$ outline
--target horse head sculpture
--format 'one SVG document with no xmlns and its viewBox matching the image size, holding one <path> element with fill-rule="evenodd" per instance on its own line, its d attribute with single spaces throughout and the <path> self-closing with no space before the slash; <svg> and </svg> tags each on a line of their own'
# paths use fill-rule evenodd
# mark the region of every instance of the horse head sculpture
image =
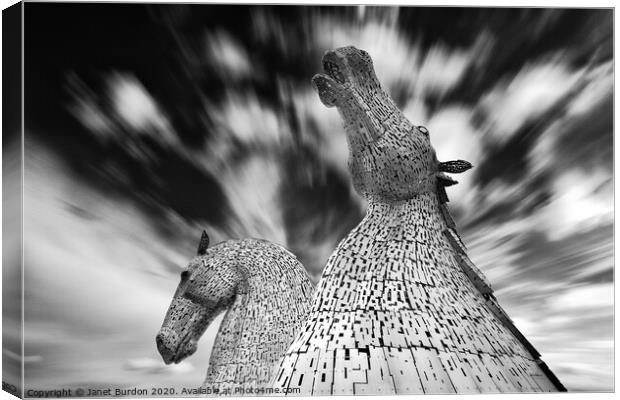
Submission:
<svg viewBox="0 0 620 400">
<path fill-rule="evenodd" d="M 382 88 L 375 74 L 372 60 L 366 51 L 349 46 L 326 52 L 323 58 L 324 74 L 315 75 L 312 81 L 319 94 L 321 101 L 327 106 L 337 108 L 343 120 L 350 152 L 349 167 L 355 189 L 364 197 L 381 201 L 394 201 L 408 199 L 418 194 L 436 190 L 437 182 L 456 183 L 440 172 L 462 172 L 472 167 L 465 161 L 439 163 L 430 142 L 429 132 L 424 126 L 414 126 L 402 113 L 391 98 Z"/>
<path fill-rule="evenodd" d="M 181 274 L 181 279 L 161 328 L 156 337 L 157 348 L 166 364 L 177 363 L 194 353 L 197 349 L 197 342 L 214 318 L 227 308 L 232 302 L 234 298 L 236 285 L 240 279 L 238 273 L 226 259 L 213 254 L 207 252 L 209 241 L 207 233 L 203 231 L 197 255 Z"/>
<path fill-rule="evenodd" d="M 268 382 L 274 364 L 286 350 L 306 315 L 313 290 L 313 286 L 303 266 L 290 252 L 278 245 L 263 240 L 249 239 L 225 241 L 209 248 L 209 237 L 203 231 L 197 255 L 181 274 L 181 279 L 156 339 L 157 348 L 166 364 L 178 363 L 196 351 L 198 341 L 214 318 L 222 312 L 227 311 L 214 342 L 204 385 L 219 385 L 221 390 L 225 390 L 227 385 L 239 388 L 245 387 L 255 388 Z"/>
<path fill-rule="evenodd" d="M 540 359 L 539 355 L 516 328 L 499 305 L 487 280 L 468 257 L 447 207 L 445 187 L 457 183 L 444 173 L 461 173 L 472 167 L 466 160 L 439 162 L 431 143 L 429 129 L 411 123 L 381 86 L 375 74 L 371 58 L 365 51 L 349 46 L 326 52 L 323 58 L 323 72 L 312 79 L 321 101 L 328 107 L 336 107 L 342 118 L 349 149 L 348 167 L 355 190 L 369 201 L 366 216 L 338 245 L 328 260 L 317 287 L 307 321 L 287 351 L 274 374 L 273 387 L 283 389 L 300 389 L 297 393 L 307 395 L 393 394 L 546 391 L 562 390 L 562 386 Z"/>
</svg>

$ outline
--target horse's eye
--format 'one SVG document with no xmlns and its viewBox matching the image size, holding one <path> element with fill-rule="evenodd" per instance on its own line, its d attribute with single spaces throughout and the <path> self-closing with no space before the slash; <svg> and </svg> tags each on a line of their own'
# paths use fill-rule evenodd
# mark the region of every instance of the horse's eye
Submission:
<svg viewBox="0 0 620 400">
<path fill-rule="evenodd" d="M 427 128 L 423 126 L 419 126 L 417 127 L 419 131 L 428 136 L 429 134 L 429 132 Z"/>
<path fill-rule="evenodd" d="M 201 298 L 194 293 L 190 291 L 187 291 L 183 293 L 183 297 L 195 303 L 201 303 Z"/>
<path fill-rule="evenodd" d="M 181 274 L 181 280 L 183 281 L 188 280 L 186 279 L 190 276 L 190 272 L 188 270 L 184 270 Z"/>
</svg>

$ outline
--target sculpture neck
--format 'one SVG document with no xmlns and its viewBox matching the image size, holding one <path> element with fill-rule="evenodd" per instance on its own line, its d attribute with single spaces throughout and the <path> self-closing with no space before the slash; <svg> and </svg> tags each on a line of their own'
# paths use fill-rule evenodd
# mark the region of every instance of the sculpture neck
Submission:
<svg viewBox="0 0 620 400">
<path fill-rule="evenodd" d="M 401 227 L 406 230 L 429 229 L 442 231 L 445 227 L 445 223 L 442 216 L 437 195 L 433 190 L 428 192 L 422 193 L 405 200 L 391 201 L 371 197 L 369 198 L 366 218 L 370 223 L 376 223 L 384 226 L 388 226 L 393 229 Z"/>
</svg>

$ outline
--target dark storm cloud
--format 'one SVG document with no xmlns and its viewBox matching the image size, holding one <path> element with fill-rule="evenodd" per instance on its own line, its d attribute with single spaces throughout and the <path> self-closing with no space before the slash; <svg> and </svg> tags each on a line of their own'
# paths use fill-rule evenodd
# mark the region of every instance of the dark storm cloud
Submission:
<svg viewBox="0 0 620 400">
<path fill-rule="evenodd" d="M 323 269 L 326 258 L 332 250 L 333 246 L 347 234 L 363 217 L 361 210 L 356 205 L 345 179 L 339 172 L 329 165 L 322 165 L 316 154 L 304 150 L 301 156 L 292 154 L 284 158 L 284 170 L 288 172 L 280 190 L 283 201 L 284 222 L 287 229 L 287 237 L 290 248 L 299 258 L 315 280 Z M 329 249 L 322 249 L 327 241 Z"/>
<path fill-rule="evenodd" d="M 578 165 L 582 168 L 590 170 L 600 166 L 610 166 L 613 161 L 613 135 L 609 134 L 613 132 L 613 98 L 610 92 L 599 104 L 584 113 L 582 117 L 574 120 L 562 130 L 561 135 L 557 140 L 557 152 L 559 156 L 556 161 L 558 169 L 570 167 L 572 165 Z"/>
<path fill-rule="evenodd" d="M 464 80 L 447 96 L 446 101 L 470 102 L 475 104 L 483 93 L 488 90 L 501 78 L 513 76 L 529 61 L 534 60 L 553 52 L 561 52 L 572 67 L 579 68 L 591 62 L 601 63 L 610 59 L 612 55 L 611 31 L 612 15 L 605 10 L 535 9 L 515 9 L 503 8 L 482 10 L 470 9 L 468 15 L 462 15 L 456 20 L 456 29 L 450 29 L 454 24 L 438 24 L 451 33 L 445 35 L 449 39 L 455 36 L 461 41 L 473 41 L 475 36 L 482 32 L 488 35 L 488 51 L 491 55 L 470 67 L 466 75 L 471 79 Z"/>
<path fill-rule="evenodd" d="M 612 224 L 591 229 L 587 229 L 565 238 L 554 241 L 548 239 L 543 234 L 531 232 L 515 250 L 521 254 L 519 262 L 522 266 L 519 271 L 522 279 L 532 278 L 536 280 L 542 280 L 550 282 L 559 281 L 575 284 L 586 284 L 600 282 L 609 282 L 613 268 L 612 256 L 614 247 L 609 239 L 612 235 L 613 228 Z M 559 259 L 564 261 L 563 268 L 553 268 Z"/>
</svg>

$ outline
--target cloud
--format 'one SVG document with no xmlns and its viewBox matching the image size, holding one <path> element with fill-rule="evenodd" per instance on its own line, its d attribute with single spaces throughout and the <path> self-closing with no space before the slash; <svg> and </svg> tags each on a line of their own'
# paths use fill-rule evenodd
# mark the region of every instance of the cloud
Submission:
<svg viewBox="0 0 620 400">
<path fill-rule="evenodd" d="M 587 83 L 579 93 L 573 99 L 568 108 L 569 115 L 576 116 L 582 115 L 601 103 L 612 94 L 613 88 L 613 62 L 609 61 L 596 66 L 586 72 L 582 79 Z"/>
<path fill-rule="evenodd" d="M 279 189 L 282 181 L 279 163 L 272 158 L 260 156 L 250 156 L 244 160 L 240 160 L 232 167 L 226 166 L 216 178 L 222 183 L 223 188 L 234 214 L 229 220 L 228 225 L 232 232 L 233 236 L 238 238 L 249 237 L 260 238 L 272 241 L 286 246 L 286 234 L 283 222 L 282 207 L 279 201 Z"/>
<path fill-rule="evenodd" d="M 508 284 L 514 282 L 511 278 L 520 268 L 518 246 L 519 242 L 518 235 L 522 233 L 522 227 L 512 224 L 490 225 L 471 231 L 465 231 L 463 237 L 469 250 L 469 255 L 472 260 L 485 274 L 497 292 L 513 286 Z"/>
<path fill-rule="evenodd" d="M 256 94 L 250 91 L 242 94 L 233 91 L 229 91 L 221 105 L 207 105 L 206 112 L 214 122 L 214 133 L 217 137 L 211 138 L 207 145 L 220 149 L 218 145 L 226 145 L 235 146 L 235 140 L 248 147 L 257 148 L 274 147 L 285 144 L 291 140 L 290 132 L 281 124 L 280 117 L 273 108 L 266 105 L 258 99 Z M 228 155 L 232 148 L 224 153 Z"/>
<path fill-rule="evenodd" d="M 613 218 L 613 191 L 612 168 L 610 149 L 612 128 L 609 114 L 613 73 L 610 68 L 610 63 L 604 63 L 581 72 L 580 88 L 569 102 L 563 115 L 548 126 L 535 143 L 528 155 L 532 170 L 536 173 L 548 172 L 552 177 L 550 183 L 551 197 L 548 203 L 541 208 L 534 217 L 537 221 L 536 225 L 544 229 L 551 238 L 558 239 L 575 232 L 587 230 L 606 224 Z"/>
<path fill-rule="evenodd" d="M 190 361 L 185 360 L 179 364 L 174 364 L 166 365 L 159 359 L 144 357 L 139 358 L 134 358 L 126 360 L 123 366 L 123 368 L 129 371 L 141 371 L 150 374 L 159 374 L 163 373 L 168 374 L 183 374 L 191 372 L 194 368 Z"/>
<path fill-rule="evenodd" d="M 27 149 L 24 224 L 25 246 L 26 312 L 24 347 L 30 361 L 25 368 L 33 388 L 51 386 L 79 387 L 94 381 L 122 385 L 155 385 L 161 381 L 148 376 L 156 372 L 164 377 L 176 369 L 159 369 L 155 367 L 158 356 L 154 340 L 177 283 L 177 275 L 193 255 L 193 242 L 186 233 L 199 231 L 181 220 L 176 221 L 177 238 L 171 240 L 161 236 L 149 217 L 129 201 L 116 198 L 85 184 L 55 156 L 30 138 Z M 206 366 L 217 327 L 205 335 L 198 353 L 193 356 L 192 362 Z M 189 367 L 180 367 L 179 383 L 196 384 L 204 378 L 204 370 L 193 370 Z M 186 243 L 192 243 L 190 252 L 185 253 Z"/>
<path fill-rule="evenodd" d="M 88 129 L 104 142 L 116 141 L 123 144 L 127 152 L 140 159 L 148 160 L 153 158 L 153 153 L 147 150 L 144 144 L 140 142 L 144 137 L 155 141 L 164 147 L 177 149 L 181 146 L 177 136 L 166 115 L 156 101 L 137 78 L 132 74 L 115 71 L 105 76 L 105 89 L 98 92 L 90 88 L 78 77 L 74 74 L 70 75 L 68 81 L 69 89 L 73 97 L 73 103 L 69 108 L 70 112 Z"/>
<path fill-rule="evenodd" d="M 258 73 L 256 66 L 252 63 L 247 52 L 240 43 L 233 38 L 228 32 L 221 30 L 217 30 L 219 31 L 206 33 L 204 38 L 207 50 L 206 52 L 207 62 L 212 63 L 214 71 L 226 79 L 231 78 L 237 80 L 251 76 Z"/>
<path fill-rule="evenodd" d="M 550 124 L 541 134 L 528 154 L 528 158 L 533 170 L 561 171 L 565 169 L 581 168 L 585 171 L 600 169 L 606 170 L 611 175 L 612 162 L 613 102 L 612 88 L 613 74 L 610 68 L 610 63 L 605 63 L 585 71 L 579 85 L 579 89 L 568 102 L 564 113 Z"/>
<path fill-rule="evenodd" d="M 473 56 L 470 52 L 457 49 L 449 49 L 445 46 L 441 45 L 434 45 L 426 54 L 419 68 L 415 81 L 414 87 L 421 93 L 430 93 L 443 95 L 451 88 L 460 82 L 467 68 L 473 61 Z"/>
<path fill-rule="evenodd" d="M 43 358 L 39 355 L 27 355 L 23 356 L 12 351 L 7 349 L 3 349 L 2 352 L 3 356 L 5 356 L 13 360 L 14 361 L 26 363 L 32 363 L 41 362 Z"/>
<path fill-rule="evenodd" d="M 109 79 L 108 83 L 113 109 L 120 120 L 136 131 L 142 131 L 150 128 L 159 129 L 163 128 L 168 124 L 161 118 L 160 111 L 146 90 L 136 78 L 131 76 L 119 74 L 113 74 Z"/>
<path fill-rule="evenodd" d="M 69 74 L 67 80 L 67 84 L 72 95 L 74 102 L 69 108 L 71 114 L 91 132 L 103 140 L 107 140 L 114 137 L 115 123 L 101 108 L 99 104 L 100 98 L 75 74 Z"/>
<path fill-rule="evenodd" d="M 531 223 L 527 221 L 510 221 L 501 225 L 466 233 L 464 237 L 472 259 L 486 274 L 495 289 L 495 294 L 515 324 L 542 354 L 543 359 L 570 390 L 613 390 L 613 370 L 609 367 L 613 354 L 613 286 L 612 282 L 592 283 L 583 272 L 594 273 L 590 268 L 612 270 L 613 245 L 607 235 L 600 239 L 593 237 L 592 242 L 605 242 L 597 249 L 584 238 L 592 237 L 583 233 L 581 237 L 565 238 L 563 243 L 544 241 L 533 236 Z"/>
<path fill-rule="evenodd" d="M 560 311 L 565 312 L 568 310 L 578 313 L 599 312 L 604 311 L 608 313 L 613 313 L 614 295 L 613 283 L 601 283 L 595 284 L 577 286 L 565 291 L 560 295 L 555 297 L 554 302 L 554 306 Z"/>
<path fill-rule="evenodd" d="M 295 116 L 299 122 L 298 145 L 302 148 L 307 149 L 318 156 L 317 161 L 322 164 L 318 170 L 313 166 L 309 166 L 311 174 L 319 177 L 323 176 L 326 169 L 333 169 L 338 172 L 357 207 L 362 213 L 366 208 L 367 202 L 356 193 L 349 175 L 348 165 L 349 149 L 341 117 L 336 109 L 327 109 L 320 101 L 315 91 L 309 88 L 304 90 L 297 90 L 291 93 L 289 101 L 294 105 Z M 297 165 L 299 169 L 306 168 L 301 165 Z"/>
<path fill-rule="evenodd" d="M 560 100 L 564 98 L 579 80 L 582 74 L 578 72 L 573 72 L 564 64 L 558 60 L 540 61 L 526 65 L 513 78 L 505 78 L 483 96 L 480 102 L 480 108 L 485 113 L 486 123 L 487 140 L 497 143 L 503 143 L 523 125 L 539 117 Z"/>
<path fill-rule="evenodd" d="M 552 184 L 554 192 L 550 202 L 537 211 L 532 217 L 538 229 L 543 229 L 553 241 L 572 233 L 589 230 L 595 227 L 608 224 L 613 218 L 614 208 L 612 199 L 612 183 L 608 171 L 601 169 L 588 173 L 575 168 L 557 175 Z"/>
<path fill-rule="evenodd" d="M 471 123 L 472 110 L 461 106 L 452 106 L 450 107 L 442 108 L 435 112 L 425 125 L 430 131 L 431 142 L 436 151 L 438 159 L 442 161 L 457 160 L 462 159 L 471 162 L 474 166 L 478 165 L 482 157 L 482 146 L 481 135 Z M 475 196 L 474 174 L 470 171 L 454 176 L 459 183 L 447 189 L 451 205 L 459 206 L 470 202 Z"/>
<path fill-rule="evenodd" d="M 214 124 L 213 131 L 206 143 L 202 154 L 195 154 L 194 159 L 218 181 L 228 201 L 231 215 L 227 216 L 225 224 L 229 234 L 236 238 L 249 237 L 263 238 L 281 244 L 286 244 L 286 236 L 280 199 L 280 192 L 282 181 L 282 164 L 279 158 L 284 156 L 294 142 L 288 125 L 276 110 L 261 103 L 255 93 L 241 94 L 230 90 L 221 105 L 207 105 L 205 111 Z"/>
</svg>

